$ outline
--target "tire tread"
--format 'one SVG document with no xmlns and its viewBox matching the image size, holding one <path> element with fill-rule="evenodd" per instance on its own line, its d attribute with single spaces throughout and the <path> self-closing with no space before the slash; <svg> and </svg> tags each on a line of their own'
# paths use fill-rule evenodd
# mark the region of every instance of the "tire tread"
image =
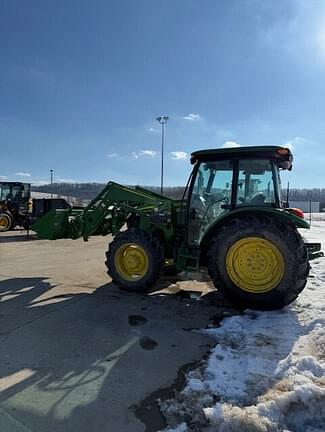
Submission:
<svg viewBox="0 0 325 432">
<path fill-rule="evenodd" d="M 269 216 L 259 216 L 251 215 L 244 218 L 233 218 L 229 223 L 225 224 L 215 237 L 210 242 L 208 253 L 208 272 L 216 288 L 222 292 L 228 299 L 241 308 L 249 307 L 255 309 L 268 310 L 279 309 L 289 304 L 295 300 L 305 287 L 310 268 L 307 251 L 302 238 L 296 228 L 292 225 L 283 223 Z M 235 235 L 239 231 L 250 230 L 259 232 L 263 238 L 268 233 L 281 235 L 294 259 L 292 280 L 293 278 L 293 283 L 286 287 L 285 293 L 282 293 L 277 296 L 264 296 L 269 299 L 263 303 L 263 299 L 258 300 L 242 290 L 242 295 L 236 299 L 227 285 L 217 267 L 224 264 L 219 262 L 216 265 L 216 256 L 218 256 L 219 245 L 222 245 L 230 236 Z"/>
</svg>

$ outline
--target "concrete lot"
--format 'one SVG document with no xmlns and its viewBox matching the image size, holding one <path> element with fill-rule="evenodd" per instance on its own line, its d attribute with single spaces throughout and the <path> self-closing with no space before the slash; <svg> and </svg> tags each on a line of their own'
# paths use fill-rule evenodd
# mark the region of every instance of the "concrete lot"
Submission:
<svg viewBox="0 0 325 432">
<path fill-rule="evenodd" d="M 179 370 L 183 365 L 200 360 L 209 348 L 211 342 L 206 336 L 190 331 L 193 328 L 204 328 L 226 310 L 191 298 L 180 289 L 209 291 L 209 284 L 204 282 L 163 280 L 157 290 L 164 288 L 165 295 L 143 295 L 121 292 L 109 280 L 104 263 L 104 255 L 109 238 L 92 238 L 89 242 L 66 240 L 48 241 L 28 238 L 19 231 L 0 234 L 0 432 L 53 431 L 98 431 L 121 432 L 154 431 L 164 426 L 158 410 L 147 398 L 154 393 L 153 400 L 160 395 L 159 391 L 173 385 Z"/>
</svg>

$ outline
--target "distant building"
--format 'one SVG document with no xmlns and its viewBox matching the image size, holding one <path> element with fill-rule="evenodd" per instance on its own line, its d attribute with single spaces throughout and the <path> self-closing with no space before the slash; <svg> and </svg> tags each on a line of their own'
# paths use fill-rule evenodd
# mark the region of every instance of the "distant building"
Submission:
<svg viewBox="0 0 325 432">
<path fill-rule="evenodd" d="M 314 202 L 316 201 L 309 202 L 311 201 L 290 201 L 289 203 L 289 207 L 294 208 L 298 208 L 302 210 L 303 212 L 307 213 L 311 212 L 312 213 L 316 213 L 320 212 L 320 202 Z"/>
<path fill-rule="evenodd" d="M 60 198 L 58 194 L 52 194 L 52 197 L 50 193 L 39 192 L 31 191 L 31 197 L 34 198 L 39 199 L 46 198 L 44 199 L 56 198 Z"/>
</svg>

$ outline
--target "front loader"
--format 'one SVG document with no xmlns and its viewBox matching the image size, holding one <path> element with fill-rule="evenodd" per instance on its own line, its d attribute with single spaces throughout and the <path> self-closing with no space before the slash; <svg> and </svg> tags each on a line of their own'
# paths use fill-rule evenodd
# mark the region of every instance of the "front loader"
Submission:
<svg viewBox="0 0 325 432">
<path fill-rule="evenodd" d="M 178 271 L 195 271 L 206 267 L 215 286 L 236 306 L 265 310 L 279 309 L 295 300 L 306 284 L 310 266 L 309 261 L 322 256 L 320 244 L 304 242 L 297 228 L 309 228 L 301 210 L 286 208 L 281 197 L 280 169 L 291 170 L 293 157 L 289 149 L 275 146 L 204 150 L 192 153 L 191 162 L 194 166 L 182 200 L 174 200 L 138 187 L 132 189 L 110 181 L 93 201 L 83 210 L 66 209 L 50 211 L 32 226 L 41 238 L 53 239 L 83 237 L 86 241 L 90 236 L 112 234 L 114 238 L 110 244 L 106 256 L 107 270 L 114 283 L 123 289 L 134 291 L 146 291 L 152 288 L 160 277 L 166 262 L 173 262 Z"/>
</svg>

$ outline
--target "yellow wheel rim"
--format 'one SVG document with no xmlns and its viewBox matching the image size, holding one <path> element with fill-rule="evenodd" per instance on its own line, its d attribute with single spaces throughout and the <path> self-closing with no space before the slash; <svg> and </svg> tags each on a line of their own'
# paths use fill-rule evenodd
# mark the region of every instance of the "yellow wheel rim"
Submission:
<svg viewBox="0 0 325 432">
<path fill-rule="evenodd" d="M 9 226 L 10 222 L 9 217 L 8 217 L 5 215 L 0 215 L 0 230 L 5 230 L 9 228 Z"/>
<path fill-rule="evenodd" d="M 278 248 L 270 241 L 259 237 L 248 237 L 237 241 L 230 248 L 226 256 L 226 268 L 229 276 L 233 283 L 245 291 L 252 293 L 259 294 L 269 292 L 277 286 L 283 278 L 285 265 L 282 254 Z"/>
<path fill-rule="evenodd" d="M 126 243 L 118 248 L 114 260 L 116 269 L 119 274 L 126 280 L 135 282 L 143 278 L 148 271 L 149 267 L 149 261 L 147 253 L 143 247 L 137 244 L 133 243 Z"/>
</svg>

